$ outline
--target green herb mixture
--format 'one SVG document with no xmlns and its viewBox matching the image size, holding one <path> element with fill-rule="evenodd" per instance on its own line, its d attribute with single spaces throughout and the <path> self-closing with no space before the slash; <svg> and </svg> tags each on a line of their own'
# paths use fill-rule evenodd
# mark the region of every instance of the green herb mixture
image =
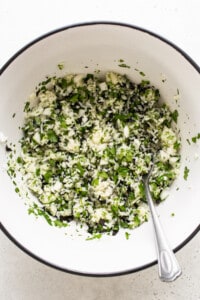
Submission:
<svg viewBox="0 0 200 300">
<path fill-rule="evenodd" d="M 24 110 L 26 115 L 21 142 L 22 153 L 18 160 L 20 170 L 30 190 L 37 198 L 41 204 L 40 209 L 49 214 L 55 220 L 68 223 L 74 221 L 82 226 L 86 226 L 88 232 L 94 234 L 106 232 L 113 234 L 117 233 L 120 228 L 132 229 L 147 220 L 148 212 L 142 180 L 142 176 L 148 172 L 151 166 L 153 158 L 156 154 L 155 165 L 150 183 L 151 194 L 157 203 L 163 200 L 163 190 L 171 184 L 178 174 L 180 157 L 179 152 L 180 142 L 172 126 L 176 122 L 177 114 L 170 111 L 166 105 L 158 103 L 160 96 L 158 90 L 150 85 L 150 81 L 143 81 L 139 84 L 132 83 L 126 76 L 109 71 L 103 78 L 92 74 L 83 75 L 79 74 L 48 78 L 37 86 L 36 91 L 31 97 L 31 101 L 26 103 Z"/>
</svg>

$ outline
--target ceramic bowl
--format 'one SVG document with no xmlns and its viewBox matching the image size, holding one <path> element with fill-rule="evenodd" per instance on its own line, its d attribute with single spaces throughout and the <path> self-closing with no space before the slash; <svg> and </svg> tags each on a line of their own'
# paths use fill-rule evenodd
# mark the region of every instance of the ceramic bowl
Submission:
<svg viewBox="0 0 200 300">
<path fill-rule="evenodd" d="M 193 142 L 192 138 L 200 132 L 200 124 L 199 120 L 200 112 L 200 69 L 184 52 L 172 43 L 157 35 L 144 29 L 125 24 L 99 22 L 73 25 L 49 33 L 35 40 L 15 54 L 1 69 L 0 82 L 0 130 L 8 138 L 8 142 L 17 143 L 21 136 L 21 131 L 17 128 L 23 125 L 24 118 L 23 109 L 28 96 L 39 82 L 49 75 L 63 75 L 67 73 L 91 73 L 99 70 L 103 72 L 111 70 L 128 75 L 131 80 L 139 82 L 143 79 L 147 79 L 160 90 L 163 99 L 173 110 L 177 108 L 179 116 L 177 125 L 180 130 L 181 142 L 181 161 L 180 174 L 170 189 L 168 198 L 157 207 L 157 211 L 170 244 L 172 248 L 176 251 L 185 245 L 199 230 L 200 216 L 200 186 L 199 182 L 200 174 L 200 141 Z M 155 264 L 157 259 L 151 219 L 147 222 L 133 231 L 129 239 L 126 239 L 123 230 L 115 236 L 106 236 L 98 240 L 87 241 L 83 236 L 75 235 L 64 228 L 51 227 L 42 217 L 37 219 L 32 215 L 28 215 L 26 206 L 21 198 L 15 192 L 15 188 L 6 171 L 7 154 L 5 150 L 5 145 L 0 144 L 0 214 L 1 228 L 12 241 L 27 253 L 46 264 L 65 271 L 81 274 L 99 276 L 119 275 L 140 270 Z M 185 167 L 190 169 L 187 180 L 183 179 Z M 65 67 L 60 71 L 57 64 L 61 64 Z M 123 66 L 119 63 L 123 60 Z"/>
</svg>

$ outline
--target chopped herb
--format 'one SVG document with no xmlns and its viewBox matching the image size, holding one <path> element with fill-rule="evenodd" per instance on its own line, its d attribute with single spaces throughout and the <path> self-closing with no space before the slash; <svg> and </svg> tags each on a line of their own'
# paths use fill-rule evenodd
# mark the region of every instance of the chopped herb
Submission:
<svg viewBox="0 0 200 300">
<path fill-rule="evenodd" d="M 98 177 L 102 178 L 103 179 L 108 179 L 108 177 L 109 177 L 107 172 L 103 171 L 101 171 L 98 173 Z"/>
<path fill-rule="evenodd" d="M 57 65 L 59 70 L 63 70 L 64 68 L 64 64 L 60 63 Z"/>
<path fill-rule="evenodd" d="M 178 115 L 179 115 L 177 110 L 175 110 L 171 113 L 171 117 L 175 123 L 177 123 Z"/>
<path fill-rule="evenodd" d="M 175 213 L 171 213 L 171 216 L 174 217 L 175 215 Z"/>
<path fill-rule="evenodd" d="M 58 220 L 54 220 L 53 224 L 57 227 L 61 228 L 62 227 L 67 227 L 68 225 L 68 224 L 61 221 L 57 219 Z"/>
<path fill-rule="evenodd" d="M 145 73 L 141 71 L 140 70 L 139 74 L 144 77 L 145 75 Z"/>
<path fill-rule="evenodd" d="M 134 220 L 136 226 L 139 226 L 141 223 L 141 221 L 138 215 L 135 215 Z"/>
<path fill-rule="evenodd" d="M 23 161 L 22 157 L 17 157 L 17 163 L 19 164 L 23 163 Z"/>
<path fill-rule="evenodd" d="M 74 103 L 78 102 L 79 98 L 78 100 L 79 96 L 80 95 L 76 94 L 72 96 L 69 100 L 69 102 Z"/>
<path fill-rule="evenodd" d="M 30 102 L 28 100 L 25 104 L 24 108 L 24 112 L 28 112 L 30 109 Z"/>
<path fill-rule="evenodd" d="M 35 214 L 35 210 L 34 207 L 29 207 L 28 212 L 29 216 L 31 214 Z"/>
<path fill-rule="evenodd" d="M 86 240 L 90 240 L 99 239 L 103 236 L 102 235 L 101 233 L 96 233 L 98 234 L 93 234 L 92 236 L 87 238 Z"/>
<path fill-rule="evenodd" d="M 194 143 L 198 142 L 196 141 L 200 139 L 200 133 L 199 133 L 195 136 L 191 138 L 193 139 L 191 139 L 193 143 Z"/>
<path fill-rule="evenodd" d="M 179 141 L 176 141 L 173 146 L 175 148 L 173 149 L 179 150 L 181 145 Z"/>
<path fill-rule="evenodd" d="M 51 170 L 47 171 L 44 175 L 44 179 L 46 183 L 50 183 L 49 182 L 53 174 Z"/>
<path fill-rule="evenodd" d="M 49 130 L 47 133 L 47 136 L 50 142 L 57 143 L 58 142 L 58 138 L 56 134 L 53 130 Z"/>
<path fill-rule="evenodd" d="M 130 233 L 126 232 L 125 231 L 125 236 L 127 240 L 129 239 L 130 235 Z"/>
<path fill-rule="evenodd" d="M 20 191 L 18 187 L 16 187 L 15 190 L 16 193 L 19 193 Z"/>
<path fill-rule="evenodd" d="M 191 143 L 189 139 L 186 139 L 187 142 L 190 146 L 191 144 Z"/>
<path fill-rule="evenodd" d="M 120 63 L 122 64 L 118 64 L 119 67 L 126 68 L 130 68 L 130 66 L 124 63 Z"/>
<path fill-rule="evenodd" d="M 142 80 L 140 84 L 142 87 L 147 86 L 151 83 L 150 82 L 149 80 Z"/>
<path fill-rule="evenodd" d="M 36 176 L 40 176 L 40 169 L 38 167 L 36 170 Z"/>
<path fill-rule="evenodd" d="M 7 152 L 11 152 L 12 150 L 7 144 L 5 148 Z"/>
<path fill-rule="evenodd" d="M 97 186 L 99 184 L 99 180 L 100 179 L 96 178 L 92 180 L 92 186 Z"/>
<path fill-rule="evenodd" d="M 63 89 L 67 88 L 67 82 L 65 78 L 58 78 L 57 82 L 58 86 L 62 88 Z"/>
<path fill-rule="evenodd" d="M 13 119 L 16 115 L 16 113 L 13 113 L 12 117 Z"/>
<path fill-rule="evenodd" d="M 51 218 L 48 213 L 43 210 L 43 209 L 38 207 L 38 205 L 34 203 L 33 206 L 29 207 L 28 212 L 28 214 L 33 214 L 37 217 L 40 216 L 44 217 L 44 218 L 47 222 L 48 224 L 52 226 L 53 224 L 53 222 Z"/>
<path fill-rule="evenodd" d="M 52 226 L 53 225 L 52 220 L 49 215 L 42 210 L 41 209 L 38 213 L 38 215 L 43 216 L 45 220 L 46 220 L 48 224 Z"/>
<path fill-rule="evenodd" d="M 117 170 L 118 175 L 124 177 L 126 177 L 129 171 L 129 168 L 127 167 L 120 166 Z"/>
<path fill-rule="evenodd" d="M 190 171 L 187 166 L 185 166 L 184 171 L 184 179 L 187 180 L 188 179 L 189 171 Z"/>
<path fill-rule="evenodd" d="M 78 162 L 77 165 L 77 167 L 79 171 L 81 176 L 83 176 L 85 172 L 85 168 L 82 166 L 80 162 Z"/>
</svg>

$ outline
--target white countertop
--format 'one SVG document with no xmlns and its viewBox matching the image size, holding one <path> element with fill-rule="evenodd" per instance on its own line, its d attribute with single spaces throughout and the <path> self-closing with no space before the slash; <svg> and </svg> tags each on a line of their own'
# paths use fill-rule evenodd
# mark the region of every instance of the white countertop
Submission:
<svg viewBox="0 0 200 300">
<path fill-rule="evenodd" d="M 118 21 L 133 24 L 150 30 L 168 39 L 180 47 L 200 66 L 200 0 L 169 0 L 165 1 L 155 0 L 126 0 L 122 1 L 114 0 L 60 0 L 54 1 L 40 0 L 28 1 L 0 0 L 0 67 L 18 50 L 33 39 L 51 30 L 71 24 L 87 21 Z M 122 300 L 136 299 L 153 300 L 200 300 L 200 237 L 199 233 L 182 249 L 177 253 L 177 257 L 182 267 L 183 273 L 179 279 L 172 283 L 163 283 L 159 281 L 157 274 L 157 265 L 141 272 L 117 277 L 105 278 L 95 278 L 73 275 L 58 271 L 44 265 L 30 257 L 19 249 L 0 231 L 0 300 L 38 300 L 43 299 L 54 300 L 79 300 Z"/>
</svg>

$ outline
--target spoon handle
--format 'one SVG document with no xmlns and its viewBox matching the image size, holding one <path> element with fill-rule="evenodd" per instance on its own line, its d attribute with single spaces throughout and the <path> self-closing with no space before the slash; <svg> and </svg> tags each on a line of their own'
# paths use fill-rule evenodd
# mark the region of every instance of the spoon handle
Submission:
<svg viewBox="0 0 200 300">
<path fill-rule="evenodd" d="M 169 246 L 161 225 L 152 199 L 149 187 L 148 180 L 144 180 L 144 184 L 146 195 L 146 196 L 150 209 L 154 226 L 156 240 L 157 248 L 158 260 L 159 276 L 162 281 L 170 282 L 175 280 L 176 278 L 180 276 L 182 272 L 174 253 Z"/>
</svg>

